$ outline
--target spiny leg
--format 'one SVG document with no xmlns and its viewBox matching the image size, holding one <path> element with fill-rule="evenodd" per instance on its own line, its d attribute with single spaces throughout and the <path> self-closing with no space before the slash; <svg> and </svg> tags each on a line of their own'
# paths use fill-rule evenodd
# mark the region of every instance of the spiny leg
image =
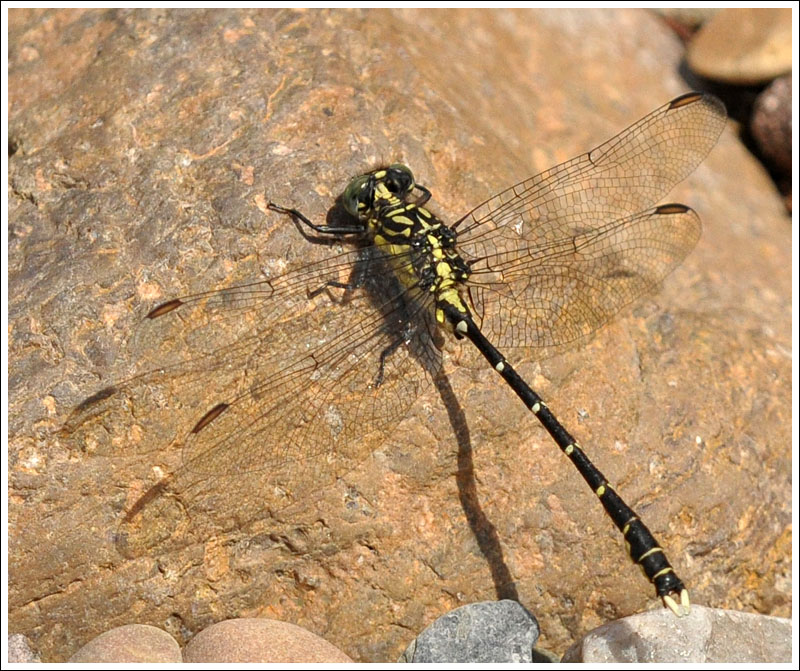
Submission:
<svg viewBox="0 0 800 671">
<path fill-rule="evenodd" d="M 321 225 L 315 224 L 298 210 L 293 208 L 286 208 L 271 202 L 267 203 L 267 209 L 289 216 L 318 233 L 325 235 L 364 235 L 364 226 L 360 224 L 355 224 L 347 226 L 337 226 Z"/>
<path fill-rule="evenodd" d="M 385 372 L 385 365 L 387 360 L 400 346 L 408 343 L 408 339 L 404 336 L 400 336 L 382 350 L 379 359 L 379 370 L 374 382 L 374 386 L 378 387 L 383 383 Z"/>
<path fill-rule="evenodd" d="M 431 192 L 425 187 L 419 184 L 415 184 L 416 190 L 420 191 L 422 195 L 416 200 L 414 204 L 418 207 L 422 206 L 429 201 L 432 196 Z"/>
</svg>

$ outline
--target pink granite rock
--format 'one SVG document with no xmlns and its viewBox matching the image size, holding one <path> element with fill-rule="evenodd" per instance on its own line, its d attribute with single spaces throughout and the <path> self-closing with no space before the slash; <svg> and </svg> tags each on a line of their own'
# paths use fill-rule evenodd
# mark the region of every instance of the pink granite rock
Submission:
<svg viewBox="0 0 800 671">
<path fill-rule="evenodd" d="M 68 660 L 72 663 L 174 663 L 182 661 L 180 648 L 174 638 L 165 631 L 149 625 L 133 624 L 114 628 L 98 636 L 87 643 Z"/>
<path fill-rule="evenodd" d="M 263 618 L 240 618 L 225 621 L 212 625 L 199 633 L 186 645 L 183 655 L 185 662 L 208 663 L 345 663 L 354 661 L 340 650 L 320 637 L 303 628 L 289 623 Z"/>
</svg>

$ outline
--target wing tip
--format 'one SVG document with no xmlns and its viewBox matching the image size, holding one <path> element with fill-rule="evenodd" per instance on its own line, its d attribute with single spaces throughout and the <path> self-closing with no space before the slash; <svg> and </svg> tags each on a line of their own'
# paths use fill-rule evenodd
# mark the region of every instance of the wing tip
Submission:
<svg viewBox="0 0 800 671">
<path fill-rule="evenodd" d="M 173 311 L 185 303 L 180 299 L 174 299 L 157 306 L 149 312 L 146 316 L 147 319 L 154 319 Z"/>
</svg>

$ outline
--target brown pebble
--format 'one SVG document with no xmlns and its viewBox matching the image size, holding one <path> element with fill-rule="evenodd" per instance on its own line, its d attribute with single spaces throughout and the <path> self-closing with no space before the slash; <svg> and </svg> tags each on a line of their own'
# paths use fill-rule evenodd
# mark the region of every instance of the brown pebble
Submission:
<svg viewBox="0 0 800 671">
<path fill-rule="evenodd" d="M 68 661 L 75 663 L 90 663 L 94 662 L 117 663 L 173 663 L 182 661 L 180 647 L 173 637 L 165 631 L 149 625 L 134 624 L 114 628 L 94 638 L 77 651 Z"/>
<path fill-rule="evenodd" d="M 792 9 L 766 9 L 723 9 L 703 26 L 694 37 L 688 49 L 687 56 L 688 63 L 694 72 L 710 79 L 742 85 L 756 84 L 768 81 L 789 71 L 792 63 Z"/>
<path fill-rule="evenodd" d="M 750 126 L 752 134 L 762 152 L 778 171 L 785 175 L 791 175 L 792 133 L 792 87 L 791 76 L 786 76 L 776 80 L 761 93 L 756 100 Z"/>
<path fill-rule="evenodd" d="M 224 621 L 210 626 L 197 634 L 184 648 L 184 662 L 243 663 L 255 662 L 274 663 L 322 663 L 344 663 L 354 661 L 340 650 L 320 637 L 301 627 L 281 621 L 263 618 L 242 618 Z"/>
</svg>

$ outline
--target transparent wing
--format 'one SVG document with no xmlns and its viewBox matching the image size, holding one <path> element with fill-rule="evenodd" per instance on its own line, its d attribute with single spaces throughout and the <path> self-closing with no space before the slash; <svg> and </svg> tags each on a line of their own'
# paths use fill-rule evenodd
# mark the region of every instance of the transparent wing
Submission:
<svg viewBox="0 0 800 671">
<path fill-rule="evenodd" d="M 487 264 L 475 269 L 470 279 L 469 294 L 482 330 L 499 347 L 508 349 L 557 347 L 585 337 L 609 321 L 620 311 L 639 297 L 655 290 L 661 281 L 695 245 L 701 233 L 700 220 L 694 211 L 682 205 L 666 205 L 607 224 L 603 227 L 576 232 L 570 237 L 528 251 L 525 255 L 514 258 L 501 254 L 490 254 L 483 261 Z"/>
<path fill-rule="evenodd" d="M 297 489 L 306 471 L 314 473 L 310 486 L 320 486 L 318 471 L 310 464 L 340 462 L 338 468 L 346 470 L 363 459 L 364 437 L 396 424 L 440 365 L 440 354 L 433 341 L 428 307 L 408 300 L 408 294 L 400 292 L 376 305 L 367 293 L 357 294 L 345 303 L 312 311 L 301 317 L 279 322 L 262 335 L 256 347 L 252 349 L 237 383 L 219 401 L 227 406 L 200 428 L 196 427 L 188 434 L 183 451 L 184 466 L 199 473 L 227 475 L 262 470 L 267 471 L 270 482 Z"/>
<path fill-rule="evenodd" d="M 516 348 L 560 346 L 596 330 L 637 297 L 653 290 L 696 244 L 701 229 L 697 215 L 687 208 L 643 210 L 657 202 L 675 185 L 693 171 L 713 147 L 725 125 L 725 107 L 714 97 L 693 92 L 669 102 L 595 149 L 518 184 L 489 199 L 460 220 L 455 226 L 459 233 L 459 250 L 472 267 L 470 294 L 482 327 L 498 346 Z"/>
<path fill-rule="evenodd" d="M 185 504 L 209 500 L 218 483 L 259 472 L 264 495 L 239 498 L 237 516 L 248 517 L 248 505 L 261 510 L 280 500 L 285 504 L 319 488 L 364 459 L 371 449 L 364 437 L 388 430 L 404 415 L 429 377 L 441 366 L 429 304 L 415 291 L 401 286 L 383 266 L 386 262 L 375 248 L 349 252 L 271 280 L 175 299 L 153 310 L 134 338 L 145 372 L 110 387 L 83 402 L 68 419 L 61 433 L 68 436 L 99 422 L 110 430 L 117 426 L 132 434 L 130 421 L 107 421 L 106 414 L 121 407 L 134 418 L 142 433 L 166 448 L 171 438 L 181 446 L 182 466 L 173 476 Z M 164 501 L 156 501 L 151 511 L 138 503 L 135 511 L 157 526 Z M 357 282 L 358 288 L 325 287 L 327 282 Z M 117 445 L 130 438 L 119 435 Z"/>
</svg>

